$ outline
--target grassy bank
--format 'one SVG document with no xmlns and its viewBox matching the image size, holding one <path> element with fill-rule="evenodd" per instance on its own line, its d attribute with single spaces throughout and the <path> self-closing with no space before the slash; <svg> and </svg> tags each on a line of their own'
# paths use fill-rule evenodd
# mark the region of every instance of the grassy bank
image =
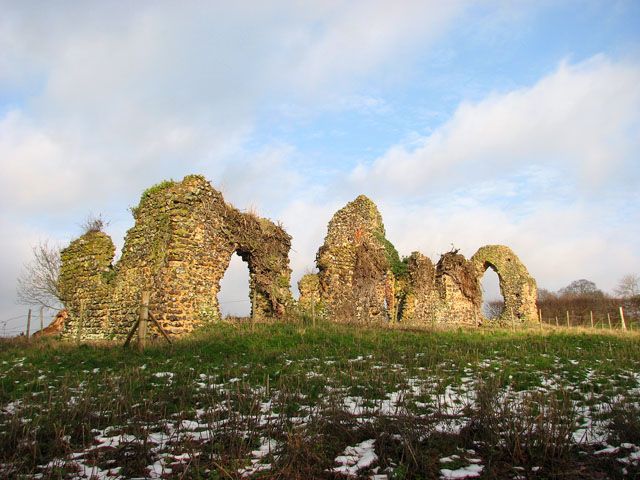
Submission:
<svg viewBox="0 0 640 480">
<path fill-rule="evenodd" d="M 159 478 L 341 478 L 348 476 L 388 478 L 444 478 L 465 475 L 487 478 L 623 478 L 640 474 L 640 337 L 635 333 L 613 335 L 574 331 L 409 331 L 328 324 L 310 328 L 292 324 L 220 325 L 169 346 L 156 343 L 142 353 L 108 345 L 78 345 L 50 340 L 31 343 L 4 342 L 0 357 L 0 476 L 39 475 L 43 478 L 75 478 L 82 475 L 104 478 L 154 477 Z"/>
</svg>

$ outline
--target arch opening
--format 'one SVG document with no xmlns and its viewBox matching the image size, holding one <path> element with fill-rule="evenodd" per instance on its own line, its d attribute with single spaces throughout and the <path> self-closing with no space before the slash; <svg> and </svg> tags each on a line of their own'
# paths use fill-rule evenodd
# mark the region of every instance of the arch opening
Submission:
<svg viewBox="0 0 640 480">
<path fill-rule="evenodd" d="M 496 270 L 492 265 L 487 264 L 481 279 L 482 301 L 482 312 L 485 318 L 492 320 L 497 320 L 503 314 L 505 307 L 505 301 L 500 284 L 500 279 Z"/>
<path fill-rule="evenodd" d="M 234 252 L 231 257 L 229 265 L 220 282 L 220 289 L 217 297 L 219 304 L 221 317 L 249 317 L 251 313 L 250 282 L 250 275 L 248 263 L 242 259 L 241 252 Z"/>
</svg>

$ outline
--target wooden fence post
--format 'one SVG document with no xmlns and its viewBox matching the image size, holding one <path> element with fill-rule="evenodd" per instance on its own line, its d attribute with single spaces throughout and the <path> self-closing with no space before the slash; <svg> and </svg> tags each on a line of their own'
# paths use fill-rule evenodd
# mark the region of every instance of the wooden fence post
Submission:
<svg viewBox="0 0 640 480">
<path fill-rule="evenodd" d="M 32 311 L 33 310 L 29 309 L 27 319 L 26 335 L 26 339 L 29 340 L 30 336 L 30 329 L 31 323 Z"/>
<path fill-rule="evenodd" d="M 147 324 L 149 313 L 149 307 L 150 291 L 143 291 L 141 295 L 141 303 L 139 313 L 138 338 L 138 349 L 142 351 L 145 347 L 146 343 L 147 329 Z"/>
<path fill-rule="evenodd" d="M 593 313 L 594 312 L 590 311 L 590 317 L 591 327 L 593 330 L 594 326 L 594 322 Z"/>
<path fill-rule="evenodd" d="M 556 314 L 555 319 L 556 327 L 559 327 L 559 322 L 558 317 Z"/>
<path fill-rule="evenodd" d="M 623 330 L 627 331 L 627 328 L 624 315 L 623 308 L 621 305 L 619 308 L 619 311 Z"/>
<path fill-rule="evenodd" d="M 612 328 L 610 313 L 607 313 L 607 316 L 609 329 L 610 331 Z"/>
<path fill-rule="evenodd" d="M 543 329 L 543 321 L 542 310 L 540 309 L 538 309 L 539 323 L 540 330 L 541 329 Z"/>
<path fill-rule="evenodd" d="M 567 309 L 566 313 L 567 321 L 567 327 L 570 327 L 570 319 L 569 312 Z"/>
<path fill-rule="evenodd" d="M 76 330 L 76 342 L 80 344 L 81 338 L 82 340 L 83 327 L 85 312 L 85 304 L 84 300 L 81 300 L 80 305 L 80 309 L 78 321 L 78 326 Z"/>
<path fill-rule="evenodd" d="M 41 306 L 40 309 L 39 319 L 40 321 L 40 331 L 41 333 L 44 328 L 43 324 L 44 322 L 44 306 Z"/>
</svg>

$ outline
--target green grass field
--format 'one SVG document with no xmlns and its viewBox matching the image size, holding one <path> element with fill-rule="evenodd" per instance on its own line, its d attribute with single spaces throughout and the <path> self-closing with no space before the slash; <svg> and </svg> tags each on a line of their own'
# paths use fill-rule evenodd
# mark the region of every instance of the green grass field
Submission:
<svg viewBox="0 0 640 480">
<path fill-rule="evenodd" d="M 612 334 L 573 330 L 475 330 L 421 331 L 329 324 L 314 327 L 291 324 L 218 324 L 169 346 L 157 342 L 142 353 L 115 345 L 77 344 L 53 340 L 0 342 L 0 478 L 363 478 L 638 478 L 640 472 L 640 335 L 635 332 Z"/>
</svg>

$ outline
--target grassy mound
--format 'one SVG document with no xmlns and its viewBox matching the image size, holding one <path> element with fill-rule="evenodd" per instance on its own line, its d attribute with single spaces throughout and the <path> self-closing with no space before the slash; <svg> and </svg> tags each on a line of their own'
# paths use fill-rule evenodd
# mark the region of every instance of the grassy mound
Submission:
<svg viewBox="0 0 640 480">
<path fill-rule="evenodd" d="M 158 342 L 142 353 L 107 344 L 76 344 L 44 339 L 33 343 L 3 342 L 0 354 L 0 477 L 40 474 L 45 478 L 74 478 L 81 475 L 170 478 L 371 478 L 445 478 L 468 474 L 469 478 L 554 478 L 618 478 L 640 474 L 640 338 L 637 334 L 607 335 L 575 331 L 416 331 L 331 324 L 317 325 L 221 323 L 168 347 Z"/>
</svg>

